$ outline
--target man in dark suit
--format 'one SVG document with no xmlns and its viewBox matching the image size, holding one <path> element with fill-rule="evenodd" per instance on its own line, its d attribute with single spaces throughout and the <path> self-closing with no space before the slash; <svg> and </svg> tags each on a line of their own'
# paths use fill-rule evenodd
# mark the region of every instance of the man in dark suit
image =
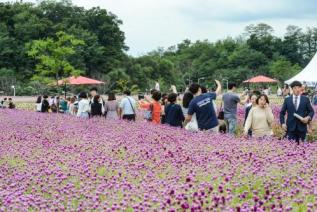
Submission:
<svg viewBox="0 0 317 212">
<path fill-rule="evenodd" d="M 302 88 L 302 84 L 298 81 L 294 81 L 291 85 L 293 91 L 293 95 L 290 96 L 285 99 L 280 114 L 280 122 L 283 128 L 286 132 L 286 136 L 289 140 L 293 140 L 298 143 L 301 141 L 305 141 L 306 136 L 307 132 L 307 126 L 309 122 L 313 119 L 314 114 L 314 110 L 308 97 L 301 95 Z M 287 120 L 285 125 L 285 116 L 287 112 Z M 293 116 L 295 114 L 299 115 L 300 117 Z"/>
</svg>

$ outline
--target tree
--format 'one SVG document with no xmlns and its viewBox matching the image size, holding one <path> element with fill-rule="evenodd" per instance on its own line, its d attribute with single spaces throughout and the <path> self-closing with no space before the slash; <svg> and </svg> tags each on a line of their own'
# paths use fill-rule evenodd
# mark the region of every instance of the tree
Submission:
<svg viewBox="0 0 317 212">
<path fill-rule="evenodd" d="M 280 54 L 282 55 L 293 64 L 304 64 L 303 53 L 302 55 L 303 50 L 301 46 L 301 39 L 304 35 L 301 28 L 298 27 L 293 25 L 291 25 L 287 27 L 287 31 L 282 42 L 283 42 L 283 44 L 280 49 Z"/>
<path fill-rule="evenodd" d="M 265 55 L 261 52 L 251 49 L 247 46 L 243 46 L 239 48 L 238 48 L 229 56 L 228 61 L 230 65 L 231 68 L 238 67 L 248 67 L 249 69 L 256 70 L 260 67 L 267 64 L 267 60 L 268 60 Z"/>
<path fill-rule="evenodd" d="M 249 35 L 254 35 L 258 38 L 265 37 L 270 37 L 274 31 L 273 27 L 272 27 L 269 25 L 264 23 L 260 23 L 256 25 L 253 24 L 249 25 L 245 28 L 246 33 Z"/>
<path fill-rule="evenodd" d="M 283 82 L 284 81 L 288 79 L 297 74 L 301 70 L 300 66 L 296 64 L 294 65 L 290 64 L 292 63 L 286 59 L 282 57 L 277 60 L 271 63 L 270 68 L 271 74 L 274 78 L 278 79 Z"/>
<path fill-rule="evenodd" d="M 307 28 L 306 32 L 301 38 L 301 43 L 303 51 L 303 56 L 306 64 L 307 63 L 308 63 L 312 57 L 313 57 L 317 50 L 317 28 L 313 27 L 314 28 Z"/>
<path fill-rule="evenodd" d="M 57 32 L 56 35 L 56 40 L 49 38 L 42 40 L 36 40 L 32 42 L 27 44 L 28 52 L 28 56 L 32 57 L 38 62 L 36 66 L 36 72 L 32 78 L 33 80 L 42 81 L 45 83 L 48 83 L 54 80 L 58 81 L 59 79 L 73 75 L 78 75 L 82 72 L 77 69 L 71 64 L 69 63 L 68 58 L 76 53 L 76 47 L 85 44 L 82 40 L 76 39 L 74 36 L 66 34 L 65 32 Z"/>
</svg>

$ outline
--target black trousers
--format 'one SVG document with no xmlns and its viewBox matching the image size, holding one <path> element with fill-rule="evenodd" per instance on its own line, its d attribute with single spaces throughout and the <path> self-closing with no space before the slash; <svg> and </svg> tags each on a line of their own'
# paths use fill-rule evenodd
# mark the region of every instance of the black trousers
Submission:
<svg viewBox="0 0 317 212">
<path fill-rule="evenodd" d="M 135 121 L 136 116 L 134 115 L 136 114 L 133 114 L 129 115 L 123 115 L 122 119 L 123 117 L 123 120 L 134 121 Z"/>
<path fill-rule="evenodd" d="M 296 141 L 299 144 L 300 141 L 304 142 L 306 138 L 306 134 L 308 133 L 304 132 L 298 131 L 293 131 L 291 132 L 287 132 L 286 136 L 287 138 L 288 139 L 292 141 Z"/>
</svg>

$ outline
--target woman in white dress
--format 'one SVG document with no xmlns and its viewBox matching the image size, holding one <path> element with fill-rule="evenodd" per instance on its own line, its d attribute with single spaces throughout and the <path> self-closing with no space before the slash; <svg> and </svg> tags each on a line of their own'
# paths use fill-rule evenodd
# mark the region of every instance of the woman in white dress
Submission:
<svg viewBox="0 0 317 212">
<path fill-rule="evenodd" d="M 185 117 L 188 115 L 188 108 L 191 101 L 194 97 L 192 93 L 188 92 L 186 92 L 183 97 L 182 107 L 183 113 Z M 185 129 L 191 131 L 198 131 L 198 125 L 196 117 L 196 115 L 195 113 L 192 117 L 191 121 L 185 126 Z"/>
</svg>

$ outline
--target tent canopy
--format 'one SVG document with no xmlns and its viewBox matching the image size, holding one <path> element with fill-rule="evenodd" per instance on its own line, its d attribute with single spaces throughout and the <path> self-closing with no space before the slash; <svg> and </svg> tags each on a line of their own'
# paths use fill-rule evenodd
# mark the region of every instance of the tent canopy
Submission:
<svg viewBox="0 0 317 212">
<path fill-rule="evenodd" d="M 72 76 L 70 77 L 69 77 L 65 79 L 63 79 L 58 81 L 58 85 L 62 85 L 66 83 L 66 84 L 73 85 L 89 85 L 104 84 L 104 82 L 89 78 L 81 76 L 75 77 L 76 76 Z"/>
<path fill-rule="evenodd" d="M 299 73 L 292 78 L 284 82 L 287 84 L 291 84 L 294 81 L 299 81 L 303 83 L 305 82 L 308 86 L 316 86 L 317 82 L 317 52 L 312 59 L 306 67 Z"/>
<path fill-rule="evenodd" d="M 261 75 L 254 77 L 248 80 L 244 81 L 244 83 L 277 83 L 278 81 L 262 75 Z"/>
</svg>

